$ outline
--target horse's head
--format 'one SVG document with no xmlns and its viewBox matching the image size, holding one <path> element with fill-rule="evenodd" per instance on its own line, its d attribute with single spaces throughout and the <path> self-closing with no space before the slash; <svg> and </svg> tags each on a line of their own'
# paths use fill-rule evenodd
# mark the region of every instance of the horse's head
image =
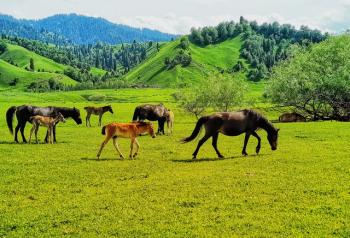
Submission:
<svg viewBox="0 0 350 238">
<path fill-rule="evenodd" d="M 114 113 L 111 105 L 108 105 L 107 108 L 109 112 L 113 114 Z"/>
<path fill-rule="evenodd" d="M 276 150 L 277 149 L 278 139 L 278 133 L 280 129 L 276 129 L 278 130 L 274 130 L 269 133 L 268 132 L 268 137 L 267 137 L 270 144 L 272 150 Z"/>
<path fill-rule="evenodd" d="M 80 110 L 74 107 L 71 114 L 72 119 L 79 125 L 82 124 L 82 120 L 80 116 Z"/>
</svg>

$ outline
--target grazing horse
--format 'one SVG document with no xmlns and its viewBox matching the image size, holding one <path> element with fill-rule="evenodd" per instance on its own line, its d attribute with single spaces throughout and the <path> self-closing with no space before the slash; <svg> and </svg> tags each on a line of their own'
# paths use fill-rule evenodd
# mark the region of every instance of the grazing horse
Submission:
<svg viewBox="0 0 350 238">
<path fill-rule="evenodd" d="M 98 115 L 99 117 L 99 121 L 98 126 L 101 126 L 102 124 L 102 117 L 104 113 L 108 111 L 113 114 L 113 110 L 111 106 L 112 105 L 107 105 L 109 106 L 99 107 L 84 107 L 87 113 L 86 120 L 86 125 L 88 128 L 88 123 L 91 128 L 90 118 L 92 114 L 94 115 Z"/>
<path fill-rule="evenodd" d="M 65 119 L 61 113 L 57 113 L 59 114 L 54 118 L 55 117 L 48 117 L 36 115 L 37 116 L 33 116 L 29 119 L 32 121 L 33 126 L 30 132 L 29 143 L 31 143 L 31 138 L 34 131 L 35 133 L 36 143 L 38 143 L 37 135 L 40 125 L 44 126 L 48 128 L 48 142 L 51 144 L 53 144 L 53 130 L 54 126 L 61 122 L 65 123 L 66 122 Z"/>
<path fill-rule="evenodd" d="M 172 111 L 168 109 L 168 112 L 166 116 L 167 127 L 168 129 L 168 133 L 170 136 L 173 132 L 174 120 L 174 115 L 173 111 Z"/>
<path fill-rule="evenodd" d="M 257 138 L 258 142 L 256 149 L 256 153 L 258 154 L 260 150 L 261 145 L 260 144 L 261 140 L 259 136 L 256 132 L 257 129 L 261 128 L 265 130 L 268 135 L 267 137 L 270 144 L 272 150 L 276 150 L 277 148 L 278 133 L 279 129 L 277 129 L 264 117 L 260 114 L 252 110 L 246 110 L 248 109 L 235 112 L 224 112 L 213 114 L 209 116 L 205 116 L 200 118 L 197 123 L 192 135 L 182 140 L 183 144 L 189 142 L 195 139 L 198 135 L 203 124 L 205 128 L 205 133 L 204 137 L 200 140 L 196 149 L 193 154 L 193 159 L 195 159 L 201 146 L 212 136 L 212 144 L 219 158 L 223 158 L 217 147 L 217 142 L 219 133 L 229 136 L 237 136 L 243 133 L 245 133 L 244 147 L 243 148 L 242 153 L 245 157 L 247 155 L 246 148 L 249 138 L 252 135 Z"/>
<path fill-rule="evenodd" d="M 77 108 L 55 107 L 49 106 L 51 107 L 39 107 L 27 105 L 17 107 L 15 106 L 9 108 L 6 113 L 7 125 L 12 135 L 13 133 L 13 119 L 14 113 L 16 113 L 17 121 L 17 125 L 15 129 L 15 142 L 19 143 L 18 142 L 17 134 L 18 134 L 19 129 L 22 136 L 23 142 L 27 143 L 24 133 L 25 127 L 27 122 L 30 122 L 30 117 L 38 115 L 44 116 L 55 117 L 60 113 L 66 118 L 72 118 L 78 125 L 83 123 L 80 116 L 80 112 Z M 53 132 L 54 138 L 54 142 L 56 142 L 56 128 L 54 125 Z M 47 143 L 48 135 L 47 133 L 45 140 Z"/>
<path fill-rule="evenodd" d="M 148 104 L 144 104 L 146 105 L 141 105 L 136 107 L 134 112 L 133 119 L 132 119 L 134 122 L 138 120 L 142 121 L 146 119 L 150 121 L 158 121 L 158 134 L 165 134 L 164 129 L 164 125 L 166 120 L 167 110 L 164 106 L 163 104 L 154 105 Z"/>
<path fill-rule="evenodd" d="M 306 122 L 306 118 L 303 116 L 295 112 L 291 112 L 293 113 L 286 113 L 282 114 L 279 118 L 279 122 Z"/>
<path fill-rule="evenodd" d="M 102 128 L 102 135 L 106 135 L 105 139 L 102 144 L 98 152 L 97 156 L 98 160 L 104 147 L 112 137 L 113 139 L 113 143 L 121 158 L 125 158 L 120 150 L 117 142 L 117 138 L 131 138 L 130 153 L 130 159 L 136 158 L 139 148 L 139 144 L 136 137 L 142 134 L 146 133 L 150 134 L 155 139 L 155 135 L 152 123 L 148 122 L 135 122 L 131 123 L 112 123 L 107 125 Z M 134 156 L 133 153 L 133 149 L 135 143 L 137 147 Z"/>
</svg>

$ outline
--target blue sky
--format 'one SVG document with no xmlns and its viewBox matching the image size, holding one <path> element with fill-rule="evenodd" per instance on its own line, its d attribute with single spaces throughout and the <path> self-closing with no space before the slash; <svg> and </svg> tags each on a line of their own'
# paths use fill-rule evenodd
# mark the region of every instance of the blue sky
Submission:
<svg viewBox="0 0 350 238">
<path fill-rule="evenodd" d="M 325 31 L 334 32 L 340 32 L 350 28 L 350 0 L 335 0 L 331 1 L 321 0 L 317 1 L 313 0 L 295 0 L 291 1 L 279 0 L 203 0 L 122 0 L 97 0 L 99 1 L 88 0 L 0 0 L 0 13 L 9 14 L 19 18 L 37 19 L 59 13 L 76 13 L 91 16 L 102 17 L 116 23 L 120 23 L 138 27 L 146 27 L 160 30 L 164 32 L 185 34 L 189 32 L 191 27 L 199 27 L 209 25 L 213 25 L 225 20 L 233 20 L 237 21 L 241 15 L 250 20 L 257 20 L 259 23 L 266 22 L 278 21 L 282 23 L 289 23 L 296 26 L 305 25 Z"/>
</svg>

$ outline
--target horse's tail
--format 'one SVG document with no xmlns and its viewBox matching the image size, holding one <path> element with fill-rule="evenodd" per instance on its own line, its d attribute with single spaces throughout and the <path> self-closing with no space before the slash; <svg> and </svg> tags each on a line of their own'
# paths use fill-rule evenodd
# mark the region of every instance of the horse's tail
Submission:
<svg viewBox="0 0 350 238">
<path fill-rule="evenodd" d="M 140 111 L 139 107 L 136 107 L 134 112 L 132 121 L 137 121 L 137 120 L 139 116 L 139 111 Z"/>
<path fill-rule="evenodd" d="M 196 125 L 191 135 L 191 136 L 188 137 L 181 140 L 181 142 L 186 143 L 191 141 L 195 139 L 198 135 L 201 129 L 202 125 L 206 123 L 209 119 L 209 117 L 205 116 L 203 117 L 202 117 L 198 120 Z"/>
<path fill-rule="evenodd" d="M 103 125 L 101 134 L 104 135 L 106 134 L 105 130 L 106 126 L 104 126 Z"/>
<path fill-rule="evenodd" d="M 11 133 L 12 135 L 13 133 L 13 118 L 15 111 L 16 113 L 17 107 L 15 106 L 13 106 L 9 108 L 6 113 L 6 117 L 7 125 Z"/>
</svg>

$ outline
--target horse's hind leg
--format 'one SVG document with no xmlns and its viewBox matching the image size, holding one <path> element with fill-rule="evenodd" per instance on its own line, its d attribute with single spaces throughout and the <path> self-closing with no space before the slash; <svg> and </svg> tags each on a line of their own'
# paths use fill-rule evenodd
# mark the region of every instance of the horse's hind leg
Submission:
<svg viewBox="0 0 350 238">
<path fill-rule="evenodd" d="M 26 122 L 25 122 L 21 124 L 20 129 L 21 134 L 23 142 L 26 143 L 27 143 L 27 141 L 25 137 L 24 132 L 26 124 Z"/>
<path fill-rule="evenodd" d="M 15 142 L 19 143 L 18 142 L 18 132 L 20 128 L 20 127 L 19 123 L 18 123 L 15 129 L 15 139 L 14 137 Z"/>
<path fill-rule="evenodd" d="M 122 159 L 125 159 L 124 155 L 122 154 L 119 148 L 119 146 L 117 142 L 117 137 L 114 137 L 113 139 L 113 143 L 117 151 Z"/>
<path fill-rule="evenodd" d="M 36 144 L 38 144 L 38 137 L 37 136 L 39 128 L 39 124 L 36 124 L 35 127 L 35 134 Z"/>
<path fill-rule="evenodd" d="M 97 155 L 97 159 L 99 159 L 102 151 L 103 149 L 110 139 L 110 138 L 108 135 L 102 143 Z"/>
<path fill-rule="evenodd" d="M 258 144 L 256 148 L 256 152 L 258 155 L 261 147 L 261 139 L 257 133 L 255 132 L 253 132 L 252 135 L 257 138 L 258 142 Z"/>
<path fill-rule="evenodd" d="M 217 143 L 219 134 L 218 132 L 212 136 L 212 145 L 214 148 L 219 158 L 224 158 L 224 157 L 219 151 L 217 147 Z"/>
<path fill-rule="evenodd" d="M 196 157 L 200 148 L 200 147 L 212 136 L 206 133 L 204 137 L 200 140 L 199 141 L 196 149 L 193 154 L 193 159 L 196 159 Z"/>
<path fill-rule="evenodd" d="M 91 127 L 90 119 L 91 115 L 89 112 L 86 117 L 86 127 L 90 127 L 89 126 Z"/>
<path fill-rule="evenodd" d="M 31 129 L 29 139 L 29 143 L 31 143 L 32 134 L 34 133 L 35 129 L 35 125 L 33 122 L 33 127 Z"/>
</svg>

